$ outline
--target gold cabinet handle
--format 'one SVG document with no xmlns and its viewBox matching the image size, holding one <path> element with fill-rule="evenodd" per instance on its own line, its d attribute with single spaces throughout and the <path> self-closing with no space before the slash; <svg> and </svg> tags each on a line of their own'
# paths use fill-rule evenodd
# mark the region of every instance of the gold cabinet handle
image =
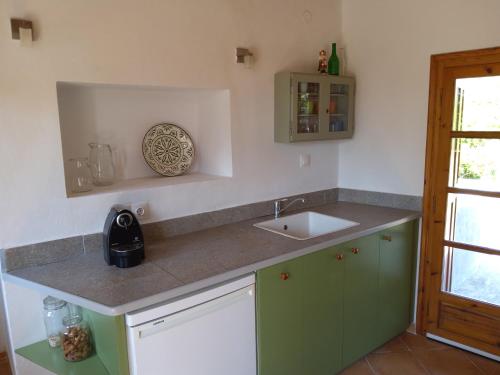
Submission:
<svg viewBox="0 0 500 375">
<path fill-rule="evenodd" d="M 342 254 L 338 254 L 337 253 L 336 258 L 338 261 L 342 261 L 344 257 L 344 255 Z"/>
<path fill-rule="evenodd" d="M 289 278 L 289 273 L 285 272 L 282 272 L 280 275 L 280 279 L 284 281 L 288 280 Z"/>
<path fill-rule="evenodd" d="M 352 248 L 351 250 L 353 254 L 358 254 L 360 250 L 358 249 L 360 248 Z"/>
<path fill-rule="evenodd" d="M 388 235 L 383 235 L 382 238 L 382 240 L 391 242 L 392 240 L 392 236 Z"/>
</svg>

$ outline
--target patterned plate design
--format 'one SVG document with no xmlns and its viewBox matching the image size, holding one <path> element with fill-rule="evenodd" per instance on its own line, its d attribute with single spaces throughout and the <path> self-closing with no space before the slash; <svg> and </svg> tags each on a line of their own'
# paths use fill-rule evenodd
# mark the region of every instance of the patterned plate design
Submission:
<svg viewBox="0 0 500 375">
<path fill-rule="evenodd" d="M 176 176 L 186 173 L 189 169 L 194 159 L 195 153 L 194 146 L 192 140 L 187 132 L 174 124 L 162 123 L 154 126 L 147 132 L 144 138 L 142 149 L 145 160 L 150 167 L 156 172 L 165 176 Z"/>
</svg>

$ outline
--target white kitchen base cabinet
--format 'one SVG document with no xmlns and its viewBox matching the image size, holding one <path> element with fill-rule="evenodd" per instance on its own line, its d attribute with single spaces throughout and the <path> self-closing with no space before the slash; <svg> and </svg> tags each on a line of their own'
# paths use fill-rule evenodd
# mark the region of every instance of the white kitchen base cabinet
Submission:
<svg viewBox="0 0 500 375">
<path fill-rule="evenodd" d="M 256 375 L 255 298 L 255 276 L 251 276 L 166 304 L 126 315 L 129 362 L 131 375 L 162 375 L 166 374 L 185 375 Z"/>
</svg>

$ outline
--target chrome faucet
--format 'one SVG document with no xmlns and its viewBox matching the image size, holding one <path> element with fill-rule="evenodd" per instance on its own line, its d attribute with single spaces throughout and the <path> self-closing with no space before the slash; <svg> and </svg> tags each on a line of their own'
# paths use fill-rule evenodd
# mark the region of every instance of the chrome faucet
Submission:
<svg viewBox="0 0 500 375">
<path fill-rule="evenodd" d="M 286 210 L 295 203 L 295 202 L 300 201 L 305 204 L 305 199 L 303 198 L 298 198 L 294 200 L 288 204 L 284 207 L 282 207 L 282 203 L 283 203 L 289 200 L 286 198 L 274 201 L 274 215 L 275 219 L 279 218 L 284 211 Z"/>
</svg>

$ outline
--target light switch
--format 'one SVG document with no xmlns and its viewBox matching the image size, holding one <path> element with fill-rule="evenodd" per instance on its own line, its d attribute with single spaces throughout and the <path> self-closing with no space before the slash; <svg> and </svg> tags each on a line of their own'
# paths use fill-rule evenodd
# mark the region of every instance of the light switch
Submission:
<svg viewBox="0 0 500 375">
<path fill-rule="evenodd" d="M 305 167 L 309 167 L 311 164 L 311 159 L 310 154 L 300 154 L 299 161 L 299 165 L 301 168 Z"/>
</svg>

